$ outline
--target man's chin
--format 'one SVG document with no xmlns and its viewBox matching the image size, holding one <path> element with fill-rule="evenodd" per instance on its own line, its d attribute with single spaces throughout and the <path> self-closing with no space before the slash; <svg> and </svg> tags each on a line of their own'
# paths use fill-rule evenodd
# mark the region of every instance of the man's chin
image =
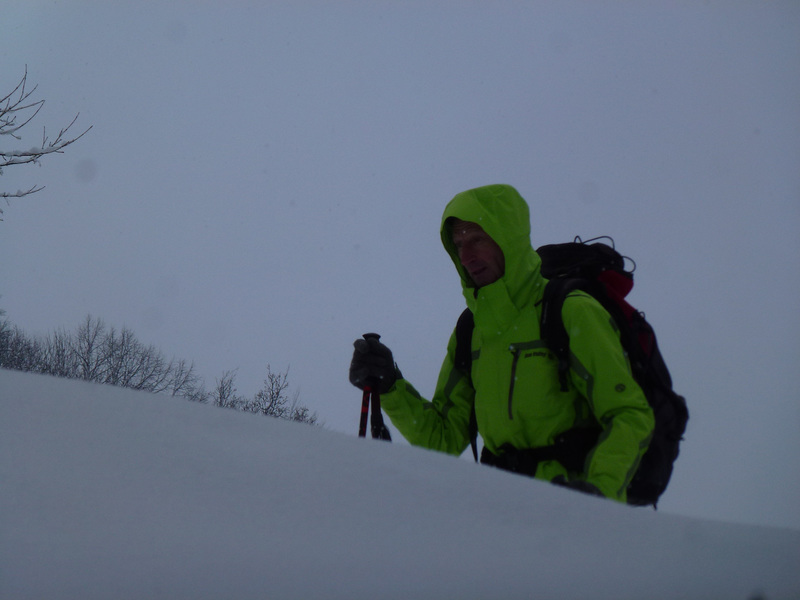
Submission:
<svg viewBox="0 0 800 600">
<path fill-rule="evenodd" d="M 490 285 L 494 283 L 500 279 L 500 277 L 495 277 L 484 273 L 483 277 L 479 276 L 471 276 L 473 281 L 477 287 L 484 287 Z"/>
</svg>

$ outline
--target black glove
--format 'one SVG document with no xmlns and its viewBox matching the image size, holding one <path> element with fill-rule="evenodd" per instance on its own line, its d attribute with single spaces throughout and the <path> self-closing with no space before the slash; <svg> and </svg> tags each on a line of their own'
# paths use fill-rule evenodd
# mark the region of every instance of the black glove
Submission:
<svg viewBox="0 0 800 600">
<path fill-rule="evenodd" d="M 350 367 L 349 380 L 355 386 L 363 390 L 365 386 L 369 386 L 375 391 L 381 394 L 386 392 L 393 386 L 399 375 L 394 363 L 392 353 L 385 345 L 380 342 L 378 334 L 365 334 L 363 338 L 357 339 L 354 343 L 354 352 Z"/>
<path fill-rule="evenodd" d="M 559 475 L 552 479 L 551 483 L 585 493 L 591 495 L 604 497 L 601 491 L 594 485 L 585 481 L 581 480 L 568 481 L 565 476 Z"/>
</svg>

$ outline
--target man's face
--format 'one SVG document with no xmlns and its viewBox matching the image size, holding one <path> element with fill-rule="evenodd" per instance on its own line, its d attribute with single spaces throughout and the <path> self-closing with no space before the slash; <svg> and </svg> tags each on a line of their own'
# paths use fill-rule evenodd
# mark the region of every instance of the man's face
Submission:
<svg viewBox="0 0 800 600">
<path fill-rule="evenodd" d="M 453 221 L 452 232 L 452 238 L 460 261 L 477 287 L 488 285 L 498 280 L 504 273 L 504 255 L 498 244 L 476 223 L 457 220 Z"/>
</svg>

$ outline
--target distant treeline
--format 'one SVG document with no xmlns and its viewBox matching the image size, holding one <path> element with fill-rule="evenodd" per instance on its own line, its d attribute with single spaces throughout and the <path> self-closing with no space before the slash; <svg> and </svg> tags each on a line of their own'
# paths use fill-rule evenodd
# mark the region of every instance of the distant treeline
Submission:
<svg viewBox="0 0 800 600">
<path fill-rule="evenodd" d="M 141 343 L 130 329 L 107 327 L 102 319 L 88 316 L 75 331 L 57 330 L 44 337 L 30 336 L 4 319 L 0 320 L 0 368 L 4 368 L 96 382 L 156 393 L 165 393 L 194 401 L 316 425 L 317 415 L 298 402 L 298 393 L 289 396 L 288 371 L 274 373 L 268 364 L 264 386 L 251 398 L 238 395 L 235 386 L 236 371 L 226 371 L 215 383 L 213 389 L 207 390 L 202 380 L 195 371 L 193 364 L 184 360 L 168 359 L 154 346 Z"/>
</svg>

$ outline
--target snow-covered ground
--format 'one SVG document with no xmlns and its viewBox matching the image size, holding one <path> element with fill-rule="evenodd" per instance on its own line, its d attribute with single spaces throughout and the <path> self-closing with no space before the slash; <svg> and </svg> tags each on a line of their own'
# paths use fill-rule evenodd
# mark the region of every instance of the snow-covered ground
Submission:
<svg viewBox="0 0 800 600">
<path fill-rule="evenodd" d="M 4 600 L 41 599 L 238 599 L 331 598 L 542 599 L 800 598 L 800 531 L 705 521 L 625 506 L 404 445 L 365 440 L 313 427 L 113 387 L 0 370 L 0 597 Z"/>
</svg>

